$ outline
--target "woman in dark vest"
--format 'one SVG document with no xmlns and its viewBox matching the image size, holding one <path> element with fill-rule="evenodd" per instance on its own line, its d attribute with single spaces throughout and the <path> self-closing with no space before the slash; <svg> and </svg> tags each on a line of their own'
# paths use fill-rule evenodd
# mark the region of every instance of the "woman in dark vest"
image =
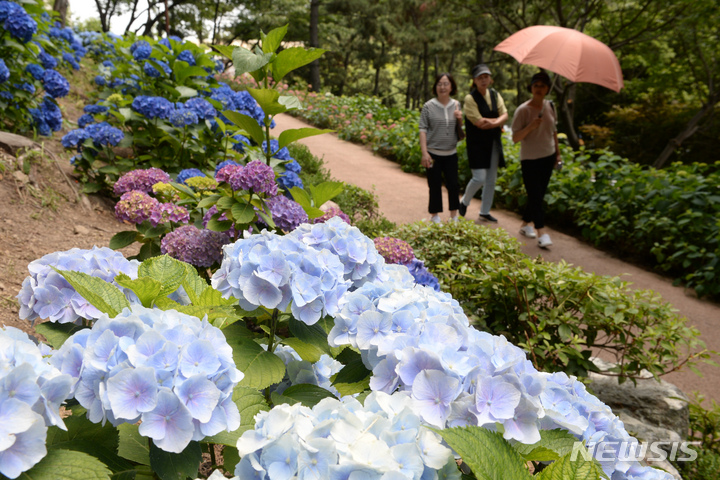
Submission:
<svg viewBox="0 0 720 480">
<path fill-rule="evenodd" d="M 472 176 L 465 189 L 465 193 L 459 203 L 459 214 L 464 217 L 472 199 L 479 189 L 483 188 L 479 217 L 490 222 L 498 222 L 490 213 L 493 201 L 498 168 L 505 165 L 501 139 L 502 128 L 509 116 L 503 100 L 499 93 L 493 89 L 489 88 L 492 83 L 491 73 L 486 64 L 479 64 L 473 68 L 472 73 L 474 79 L 470 94 L 465 97 L 463 112 L 465 117 L 467 153 Z"/>
</svg>

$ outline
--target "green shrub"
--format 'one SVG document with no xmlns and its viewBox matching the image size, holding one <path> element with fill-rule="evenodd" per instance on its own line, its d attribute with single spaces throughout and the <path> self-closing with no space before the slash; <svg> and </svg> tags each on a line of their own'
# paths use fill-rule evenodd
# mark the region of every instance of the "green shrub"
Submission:
<svg viewBox="0 0 720 480">
<path fill-rule="evenodd" d="M 421 222 L 401 226 L 384 234 L 405 240 L 413 247 L 416 257 L 424 261 L 429 270 L 437 276 L 443 289 L 460 302 L 469 318 L 478 328 L 506 336 L 509 341 L 524 348 L 538 369 L 584 376 L 594 367 L 588 358 L 599 350 L 614 356 L 621 364 L 609 373 L 623 379 L 636 377 L 643 368 L 659 376 L 679 368 L 687 361 L 691 364 L 708 355 L 696 351 L 705 346 L 699 339 L 700 332 L 691 326 L 652 291 L 631 291 L 626 283 L 617 277 L 599 276 L 562 262 L 554 263 L 529 258 L 520 251 L 519 243 L 502 230 L 478 226 L 471 222 L 442 225 Z"/>
<path fill-rule="evenodd" d="M 690 419 L 689 438 L 700 442 L 700 445 L 691 447 L 698 453 L 697 459 L 691 462 L 676 462 L 675 466 L 685 480 L 716 480 L 720 471 L 720 406 L 713 399 L 711 408 L 707 409 L 701 405 L 705 398 L 696 392 L 689 405 L 690 413 Z"/>
</svg>

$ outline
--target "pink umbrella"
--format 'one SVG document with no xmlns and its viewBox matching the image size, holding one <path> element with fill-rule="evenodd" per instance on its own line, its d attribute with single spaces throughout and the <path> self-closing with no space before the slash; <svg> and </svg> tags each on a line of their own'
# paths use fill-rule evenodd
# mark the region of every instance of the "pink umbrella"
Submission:
<svg viewBox="0 0 720 480">
<path fill-rule="evenodd" d="M 577 30 L 554 26 L 532 26 L 519 31 L 512 35 L 496 46 L 494 50 L 510 54 L 520 63 L 538 66 L 560 75 L 574 82 L 587 82 L 597 84 L 618 92 L 624 85 L 620 64 L 613 51 L 605 44 Z"/>
</svg>

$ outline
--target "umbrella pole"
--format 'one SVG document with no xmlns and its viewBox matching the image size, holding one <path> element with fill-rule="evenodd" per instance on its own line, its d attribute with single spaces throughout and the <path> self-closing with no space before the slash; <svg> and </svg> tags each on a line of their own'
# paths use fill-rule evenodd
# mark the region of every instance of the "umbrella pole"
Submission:
<svg viewBox="0 0 720 480">
<path fill-rule="evenodd" d="M 553 91 L 558 75 L 559 74 L 554 74 L 553 79 L 548 92 L 548 95 Z M 540 112 L 539 117 L 542 117 L 544 113 L 545 106 L 545 102 L 543 102 L 543 105 Z"/>
</svg>

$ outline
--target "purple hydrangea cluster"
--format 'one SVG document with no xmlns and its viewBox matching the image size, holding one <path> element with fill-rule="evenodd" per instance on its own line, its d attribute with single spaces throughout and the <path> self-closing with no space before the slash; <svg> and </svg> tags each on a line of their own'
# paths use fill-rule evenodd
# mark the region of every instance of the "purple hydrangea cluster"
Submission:
<svg viewBox="0 0 720 480">
<path fill-rule="evenodd" d="M 373 242 L 369 239 L 358 229 L 346 223 L 339 217 L 334 217 L 325 222 L 313 225 L 305 224 L 300 226 L 290 233 L 290 236 L 297 238 L 305 244 L 317 250 L 328 249 L 339 258 L 344 267 L 344 274 L 346 279 L 352 282 L 353 289 L 359 287 L 369 281 L 388 279 L 383 273 L 385 262 L 382 256 L 378 252 Z"/>
<path fill-rule="evenodd" d="M 168 183 L 172 180 L 169 175 L 159 168 L 152 167 L 147 169 L 137 169 L 126 173 L 118 179 L 113 188 L 115 195 L 119 196 L 123 194 L 134 190 L 146 193 L 150 193 L 154 184 L 159 183 Z"/>
<path fill-rule="evenodd" d="M 185 207 L 177 205 L 173 203 L 157 203 L 151 212 L 148 219 L 153 227 L 155 227 L 160 224 L 170 222 L 174 224 L 185 224 L 189 223 L 190 218 L 188 210 Z"/>
<path fill-rule="evenodd" d="M 0 59 L 0 84 L 4 83 L 8 80 L 10 76 L 10 72 L 8 68 L 3 59 Z M 27 67 L 29 67 L 35 64 L 32 64 Z"/>
<path fill-rule="evenodd" d="M 217 176 L 218 172 L 223 168 L 227 166 L 236 166 L 240 165 L 240 164 L 233 160 L 228 159 L 216 165 L 214 174 Z"/>
<path fill-rule="evenodd" d="M 406 264 L 413 260 L 415 257 L 412 247 L 405 241 L 394 237 L 378 237 L 373 240 L 377 250 L 383 257 L 387 263 L 398 264 Z"/>
<path fill-rule="evenodd" d="M 163 119 L 167 119 L 174 110 L 173 103 L 163 97 L 153 97 L 141 95 L 134 99 L 131 105 L 132 109 L 150 119 L 158 118 Z"/>
<path fill-rule="evenodd" d="M 203 217 L 203 227 L 207 228 L 207 226 L 211 218 L 218 213 L 218 209 L 216 205 L 213 205 L 205 214 Z M 222 233 L 228 236 L 231 240 L 235 238 L 237 233 L 234 226 Z M 217 219 L 220 221 L 227 221 L 228 219 L 225 213 L 222 213 Z"/>
<path fill-rule="evenodd" d="M 43 86 L 48 95 L 54 98 L 60 98 L 65 96 L 69 93 L 70 87 L 69 83 L 62 74 L 52 69 L 47 69 L 43 76 Z"/>
<path fill-rule="evenodd" d="M 144 40 L 138 40 L 130 47 L 130 51 L 136 61 L 140 61 L 148 59 L 151 56 L 152 48 L 148 42 Z"/>
<path fill-rule="evenodd" d="M 222 252 L 223 246 L 230 242 L 230 238 L 223 232 L 217 232 L 205 229 L 200 230 L 193 225 L 187 225 L 178 228 L 166 235 L 161 242 L 161 253 L 198 267 L 207 268 L 222 260 Z"/>
<path fill-rule="evenodd" d="M 225 247 L 222 264 L 212 277 L 212 286 L 221 292 L 226 299 L 232 296 L 238 299 L 239 305 L 246 310 L 253 310 L 259 307 L 284 311 L 289 307 L 295 318 L 309 325 L 314 324 L 325 315 L 337 315 L 338 300 L 351 285 L 344 277 L 344 268 L 338 257 L 326 249 L 313 249 L 292 236 L 280 236 L 264 230 L 261 234 L 250 236 Z"/>
<path fill-rule="evenodd" d="M 20 318 L 32 321 L 40 319 L 61 323 L 81 323 L 82 319 L 91 320 L 99 317 L 100 312 L 81 296 L 76 291 L 62 276 L 53 269 L 75 271 L 85 273 L 111 283 L 117 274 L 123 273 L 132 278 L 137 278 L 138 261 L 128 261 L 121 253 L 107 248 L 94 247 L 89 250 L 75 248 L 68 251 L 52 253 L 32 262 L 27 266 L 31 276 L 26 277 L 17 296 L 20 306 Z"/>
<path fill-rule="evenodd" d="M 176 108 L 169 116 L 169 120 L 171 124 L 178 128 L 182 128 L 193 125 L 196 125 L 199 121 L 197 113 L 193 110 L 188 108 L 184 108 Z"/>
<path fill-rule="evenodd" d="M 13 479 L 34 466 L 47 454 L 46 441 L 48 426 L 57 426 L 63 430 L 67 429 L 60 415 L 60 406 L 69 395 L 72 388 L 72 378 L 48 363 L 46 357 L 51 352 L 48 347 L 36 345 L 27 334 L 13 327 L 0 327 L 0 474 Z"/>
<path fill-rule="evenodd" d="M 70 337 L 51 358 L 51 363 L 76 379 L 73 395 L 87 411 L 87 417 L 94 423 L 109 421 L 114 425 L 140 422 L 139 433 L 152 439 L 156 446 L 168 452 L 181 453 L 192 440 L 198 441 L 224 431 L 232 431 L 240 427 L 240 414 L 232 398 L 233 387 L 245 376 L 234 365 L 231 348 L 220 330 L 207 322 L 173 310 L 163 311 L 134 305 L 112 319 L 104 315 L 89 329 L 84 329 Z"/>
<path fill-rule="evenodd" d="M 159 78 L 162 74 L 154 65 L 158 65 L 163 71 L 166 76 L 170 76 L 172 74 L 172 70 L 169 65 L 165 62 L 160 60 L 154 60 L 154 62 L 146 61 L 143 66 L 143 72 L 150 77 L 155 78 Z"/>
<path fill-rule="evenodd" d="M 216 169 L 215 180 L 219 183 L 230 183 L 230 179 L 235 175 L 238 175 L 241 171 L 245 167 L 235 162 L 227 163 L 231 161 L 226 161 L 221 163 L 225 165 L 220 167 Z"/>
<path fill-rule="evenodd" d="M 188 169 L 184 169 L 177 174 L 176 180 L 178 183 L 185 184 L 187 179 L 195 177 L 206 177 L 205 173 L 200 170 L 196 168 L 192 168 Z"/>
<path fill-rule="evenodd" d="M 132 223 L 139 224 L 149 219 L 152 213 L 160 204 L 156 199 L 141 191 L 133 190 L 123 194 L 115 206 L 115 215 L 118 220 Z"/>
<path fill-rule="evenodd" d="M 314 219 L 314 223 L 323 223 L 334 217 L 339 217 L 341 220 L 350 225 L 352 223 L 348 215 L 343 212 L 339 207 L 335 206 L 331 206 L 326 209 L 323 206 L 324 215 L 321 216 Z"/>
<path fill-rule="evenodd" d="M 189 64 L 189 66 L 193 66 L 196 65 L 196 61 L 194 57 L 192 52 L 189 50 L 184 50 L 177 55 L 176 59 L 182 61 L 183 61 Z"/>
<path fill-rule="evenodd" d="M 210 119 L 214 118 L 217 114 L 216 110 L 212 104 L 206 100 L 200 97 L 195 97 L 188 100 L 184 103 L 185 108 L 189 109 L 193 111 L 197 114 L 198 118 L 203 120 Z"/>
<path fill-rule="evenodd" d="M 241 190 L 250 191 L 257 194 L 264 194 L 268 196 L 273 196 L 277 194 L 277 185 L 275 181 L 275 174 L 272 168 L 261 161 L 257 160 L 253 160 L 247 164 L 244 168 L 237 170 L 231 175 L 229 182 L 233 190 Z"/>
<path fill-rule="evenodd" d="M 290 232 L 308 221 L 308 216 L 304 209 L 296 202 L 282 195 L 268 198 L 265 203 L 269 210 L 276 227 L 285 232 Z M 264 222 L 261 217 L 258 221 L 264 225 Z"/>
<path fill-rule="evenodd" d="M 236 478 L 306 479 L 448 479 L 459 480 L 460 476 L 452 451 L 443 444 L 440 436 L 425 427 L 424 422 L 413 410 L 413 400 L 402 392 L 391 395 L 373 391 L 365 400 L 364 405 L 352 397 L 346 397 L 341 400 L 325 398 L 310 409 L 299 404 L 292 405 L 284 404 L 257 414 L 255 428 L 244 433 L 236 443 L 242 459 L 235 468 Z"/>
<path fill-rule="evenodd" d="M 440 291 L 440 287 L 439 280 L 431 273 L 427 269 L 422 261 L 414 257 L 410 262 L 405 262 L 404 264 L 408 269 L 417 284 L 427 286 L 436 291 Z"/>
<path fill-rule="evenodd" d="M 583 384 L 563 373 L 550 374 L 537 371 L 521 349 L 511 344 L 503 337 L 479 331 L 471 327 L 459 304 L 450 295 L 417 285 L 405 266 L 385 265 L 391 280 L 370 282 L 342 297 L 338 305 L 340 311 L 328 336 L 330 346 L 350 345 L 360 350 L 366 367 L 372 370 L 370 389 L 390 393 L 398 390 L 411 396 L 416 412 L 424 422 L 439 428 L 476 425 L 496 430 L 501 426 L 504 438 L 530 445 L 540 440 L 540 430 L 560 428 L 573 434 L 580 440 L 605 445 L 596 451 L 605 473 L 613 479 L 640 479 L 643 469 L 635 462 L 606 451 L 604 447 L 633 441 L 611 409 L 587 392 Z M 647 478 L 667 479 L 671 478 L 658 474 Z"/>
<path fill-rule="evenodd" d="M 0 3 L 0 21 L 4 22 L 4 29 L 17 39 L 24 43 L 29 42 L 37 31 L 37 23 L 19 4 L 12 2 L 4 1 Z"/>
</svg>

